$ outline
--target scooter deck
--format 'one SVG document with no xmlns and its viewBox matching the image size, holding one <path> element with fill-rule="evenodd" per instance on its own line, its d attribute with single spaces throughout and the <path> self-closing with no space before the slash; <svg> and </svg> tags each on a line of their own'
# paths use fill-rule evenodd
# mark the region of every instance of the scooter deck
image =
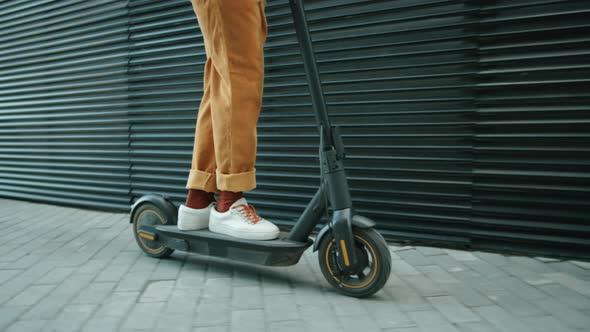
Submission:
<svg viewBox="0 0 590 332">
<path fill-rule="evenodd" d="M 242 239 L 204 230 L 187 231 L 181 230 L 175 225 L 158 225 L 154 228 L 158 236 L 158 241 L 171 248 L 205 255 L 221 257 L 257 264 L 275 266 L 286 266 L 296 264 L 305 250 L 314 243 L 310 238 L 307 242 L 300 242 L 288 240 L 286 232 L 281 232 L 278 239 L 261 241 Z"/>
</svg>

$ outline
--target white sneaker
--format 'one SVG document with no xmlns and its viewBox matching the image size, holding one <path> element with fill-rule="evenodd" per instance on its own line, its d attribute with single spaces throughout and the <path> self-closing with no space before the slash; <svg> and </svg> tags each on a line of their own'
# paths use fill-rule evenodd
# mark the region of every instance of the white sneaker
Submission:
<svg viewBox="0 0 590 332">
<path fill-rule="evenodd" d="M 211 209 L 209 229 L 210 231 L 244 239 L 255 240 L 270 240 L 275 239 L 279 236 L 280 230 L 276 225 L 257 215 L 255 208 L 247 203 L 246 199 L 242 197 L 232 204 L 227 212 L 219 212 L 214 208 Z"/>
<path fill-rule="evenodd" d="M 180 230 L 192 230 L 205 229 L 209 227 L 209 222 L 210 212 L 214 207 L 217 202 L 213 201 L 207 207 L 200 209 L 191 208 L 181 204 L 178 210 L 177 225 Z"/>
</svg>

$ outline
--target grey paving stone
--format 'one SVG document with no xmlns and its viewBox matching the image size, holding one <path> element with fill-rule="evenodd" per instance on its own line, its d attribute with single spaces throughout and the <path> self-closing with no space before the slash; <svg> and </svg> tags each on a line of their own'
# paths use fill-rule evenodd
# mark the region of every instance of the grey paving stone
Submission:
<svg viewBox="0 0 590 332">
<path fill-rule="evenodd" d="M 147 302 L 145 303 L 137 303 L 132 309 L 130 313 L 125 320 L 122 325 L 122 329 L 151 329 L 155 327 L 156 321 L 159 318 L 158 313 L 162 311 L 164 304 L 163 302 Z"/>
<path fill-rule="evenodd" d="M 261 277 L 262 289 L 263 295 L 270 295 L 293 294 L 293 289 L 292 284 L 286 281 L 287 277 L 283 278 L 277 278 L 276 276 L 264 275 Z"/>
<path fill-rule="evenodd" d="M 386 332 L 422 332 L 424 331 L 417 327 L 408 327 L 404 328 L 392 328 L 384 329 L 381 331 Z"/>
<path fill-rule="evenodd" d="M 485 278 L 479 273 L 470 269 L 465 271 L 459 271 L 451 274 L 455 277 L 460 280 L 465 284 L 481 292 L 502 290 L 506 290 L 500 285 L 499 285 L 493 281 Z"/>
<path fill-rule="evenodd" d="M 413 276 L 401 276 L 401 279 L 407 284 L 411 286 L 421 295 L 426 297 L 428 296 L 432 296 L 447 295 L 448 293 L 441 286 L 425 276 L 421 275 L 417 275 Z"/>
<path fill-rule="evenodd" d="M 416 268 L 421 272 L 428 278 L 437 283 L 460 283 L 460 281 L 452 275 L 439 266 L 435 265 L 428 265 L 426 266 L 417 266 Z"/>
<path fill-rule="evenodd" d="M 370 318 L 382 329 L 390 328 L 409 327 L 415 326 L 415 324 L 399 307 L 391 298 L 389 295 L 377 294 L 377 295 L 362 300 L 362 305 L 366 308 Z"/>
<path fill-rule="evenodd" d="M 448 272 L 454 273 L 471 269 L 465 265 L 461 262 L 448 255 L 441 255 L 436 257 L 436 259 L 433 259 L 433 263 L 439 266 Z"/>
<path fill-rule="evenodd" d="M 423 311 L 417 311 L 407 312 L 410 317 L 422 331 L 451 332 L 458 332 L 454 325 L 444 318 L 438 311 L 430 310 Z"/>
<path fill-rule="evenodd" d="M 299 287 L 294 287 L 293 291 L 295 298 L 296 303 L 303 306 L 307 304 L 318 304 L 327 303 L 327 300 L 324 295 L 319 288 L 308 286 L 301 286 Z"/>
<path fill-rule="evenodd" d="M 456 260 L 459 261 L 475 261 L 480 259 L 471 253 L 471 252 L 453 249 L 443 249 L 448 255 L 452 257 Z"/>
<path fill-rule="evenodd" d="M 42 331 L 45 326 L 52 321 L 46 320 L 18 320 L 9 326 L 4 332 L 37 332 Z"/>
<path fill-rule="evenodd" d="M 36 303 L 43 297 L 56 287 L 54 285 L 34 285 L 27 288 L 7 302 L 3 305 L 10 306 L 25 306 L 32 305 Z"/>
<path fill-rule="evenodd" d="M 154 271 L 157 266 L 159 262 L 159 260 L 155 258 L 143 254 L 138 257 L 138 258 L 133 264 L 129 270 L 128 273 L 132 273 L 143 272 L 146 274 L 150 275 Z"/>
<path fill-rule="evenodd" d="M 419 251 L 414 249 L 415 250 L 410 250 L 400 251 L 396 253 L 401 259 L 409 263 L 414 267 L 419 266 L 429 265 L 433 265 L 432 260 L 425 256 Z"/>
<path fill-rule="evenodd" d="M 52 264 L 47 264 L 42 262 L 35 265 L 14 276 L 14 277 L 2 284 L 0 288 L 0 304 L 4 303 L 21 292 L 40 278 L 53 268 Z"/>
<path fill-rule="evenodd" d="M 84 274 L 80 275 L 73 275 L 55 288 L 36 304 L 30 310 L 23 314 L 23 319 L 31 320 L 50 319 L 55 318 L 58 312 L 64 307 L 83 289 L 88 285 L 93 277 L 92 275 Z"/>
<path fill-rule="evenodd" d="M 515 317 L 505 310 L 497 305 L 487 306 L 477 307 L 473 308 L 474 311 L 494 326 L 501 331 L 508 332 L 512 332 L 516 331 L 521 332 L 529 332 L 533 331 L 530 327 L 523 323 L 520 317 Z"/>
<path fill-rule="evenodd" d="M 260 309 L 264 308 L 261 288 L 258 286 L 246 286 L 244 287 L 233 287 L 232 303 L 232 307 L 236 309 Z"/>
<path fill-rule="evenodd" d="M 524 282 L 530 285 L 537 286 L 546 284 L 555 283 L 555 281 L 544 277 L 540 274 L 529 270 L 524 267 L 516 265 L 507 265 L 499 267 L 512 276 L 518 278 Z"/>
<path fill-rule="evenodd" d="M 445 251 L 441 249 L 436 247 L 422 246 L 417 246 L 415 247 L 422 255 L 427 256 L 447 255 Z"/>
<path fill-rule="evenodd" d="M 488 263 L 498 267 L 508 265 L 511 263 L 507 256 L 503 255 L 504 254 L 486 252 L 478 251 L 474 251 L 472 254 L 478 258 Z"/>
<path fill-rule="evenodd" d="M 486 296 L 477 290 L 477 285 L 472 286 L 462 283 L 458 284 L 450 283 L 445 284 L 441 284 L 441 287 L 446 290 L 448 294 L 452 294 L 458 301 L 468 307 L 478 306 L 493 305 L 494 303 Z"/>
<path fill-rule="evenodd" d="M 169 332 L 191 332 L 193 329 L 192 324 L 192 318 L 190 315 L 180 314 L 174 314 L 166 313 L 158 315 L 155 326 L 154 331 Z"/>
<path fill-rule="evenodd" d="M 556 271 L 551 267 L 551 264 L 547 264 L 535 259 L 531 257 L 521 256 L 507 256 L 508 260 L 510 261 L 510 265 L 520 266 L 525 268 L 530 271 L 535 272 L 539 274 L 544 273 L 551 273 Z"/>
<path fill-rule="evenodd" d="M 235 310 L 231 312 L 231 320 L 230 331 L 261 331 L 265 329 L 265 322 L 264 313 L 262 309 L 254 309 L 252 310 Z"/>
<path fill-rule="evenodd" d="M 231 278 L 233 274 L 233 268 L 231 264 L 226 260 L 215 259 L 209 261 L 206 276 L 207 279 L 227 278 Z"/>
<path fill-rule="evenodd" d="M 206 298 L 230 298 L 232 289 L 231 286 L 231 278 L 218 278 L 216 279 L 207 279 L 205 283 L 204 294 L 202 295 Z"/>
<path fill-rule="evenodd" d="M 563 273 L 546 273 L 542 275 L 568 288 L 585 296 L 590 296 L 590 281 L 579 279 L 571 275 Z"/>
<path fill-rule="evenodd" d="M 220 325 L 222 326 L 216 326 L 198 327 L 194 327 L 193 332 L 228 332 L 229 330 L 229 326 L 225 325 Z"/>
<path fill-rule="evenodd" d="M 573 264 L 569 261 L 560 261 L 556 262 L 546 263 L 550 267 L 556 272 L 561 272 L 579 279 L 590 280 L 590 271 Z"/>
<path fill-rule="evenodd" d="M 230 321 L 230 311 L 231 307 L 229 298 L 205 298 L 199 303 L 193 319 L 193 326 L 222 326 L 229 325 Z"/>
<path fill-rule="evenodd" d="M 11 254 L 0 256 L 0 330 L 31 331 L 41 330 L 86 331 L 227 331 L 232 330 L 275 331 L 337 331 L 442 332 L 449 331 L 472 332 L 507 331 L 584 331 L 590 324 L 589 268 L 586 262 L 551 260 L 420 246 L 391 246 L 393 273 L 383 290 L 369 298 L 360 300 L 344 296 L 334 290 L 321 274 L 316 254 L 308 249 L 298 265 L 281 268 L 262 267 L 176 251 L 170 259 L 160 260 L 146 256 L 136 244 L 125 213 L 111 213 L 10 201 L 12 216 L 6 220 L 20 220 L 4 228 L 0 238 L 0 250 Z M 0 198 L 0 207 L 8 201 Z M 39 219 L 49 212 L 51 216 Z"/>
<path fill-rule="evenodd" d="M 121 265 L 109 265 L 101 272 L 100 272 L 94 281 L 100 282 L 117 281 L 121 280 L 121 279 L 129 269 L 129 266 Z"/>
<path fill-rule="evenodd" d="M 401 310 L 406 312 L 410 311 L 425 310 L 434 310 L 432 306 L 426 299 L 410 287 L 404 286 L 397 286 L 385 289 L 393 299 L 393 302 L 397 304 Z"/>
<path fill-rule="evenodd" d="M 473 322 L 457 323 L 456 326 L 460 331 L 465 332 L 495 332 L 499 331 L 499 330 L 488 322 L 486 321 L 479 321 L 477 322 Z"/>
<path fill-rule="evenodd" d="M 341 294 L 334 291 L 329 291 L 324 294 L 327 300 L 330 304 L 334 312 L 337 316 L 360 315 L 368 315 L 368 310 L 363 304 L 361 299 L 351 297 L 343 296 Z"/>
<path fill-rule="evenodd" d="M 121 265 L 130 266 L 134 264 L 143 253 L 138 251 L 136 252 L 123 251 L 118 254 L 118 255 L 114 257 L 110 264 L 115 265 Z"/>
<path fill-rule="evenodd" d="M 74 267 L 56 267 L 49 272 L 41 278 L 36 281 L 35 284 L 57 284 L 62 282 L 73 273 L 77 269 Z"/>
<path fill-rule="evenodd" d="M 586 269 L 590 269 L 590 262 L 580 261 L 572 260 L 571 263 L 581 268 Z"/>
<path fill-rule="evenodd" d="M 396 261 L 392 261 L 392 273 L 393 273 L 399 276 L 410 275 L 420 275 L 421 273 L 415 268 L 414 267 L 403 260 L 394 260 Z"/>
<path fill-rule="evenodd" d="M 517 296 L 514 292 L 508 291 L 495 291 L 491 292 L 487 292 L 486 295 L 497 304 L 512 314 L 518 316 L 527 316 L 542 315 L 546 313 L 536 306 L 533 301 L 528 301 Z"/>
<path fill-rule="evenodd" d="M 108 264 L 109 262 L 108 260 L 94 259 L 90 259 L 79 267 L 76 271 L 75 273 L 78 274 L 90 274 L 97 275 L 103 271 Z"/>
<path fill-rule="evenodd" d="M 43 328 L 43 331 L 47 331 L 72 332 L 80 330 L 81 328 L 90 317 L 98 305 L 92 304 L 73 304 L 66 306 L 56 319 L 48 323 L 48 325 Z"/>
<path fill-rule="evenodd" d="M 240 266 L 241 267 L 234 267 L 232 277 L 232 286 L 256 286 L 260 285 L 260 277 L 259 272 L 254 269 L 246 269 Z"/>
<path fill-rule="evenodd" d="M 157 281 L 151 281 L 147 286 L 139 298 L 139 302 L 166 302 L 174 287 L 175 281 L 173 280 L 159 280 Z"/>
<path fill-rule="evenodd" d="M 497 278 L 494 281 L 497 285 L 501 286 L 507 290 L 512 292 L 516 294 L 526 300 L 536 300 L 546 298 L 547 294 L 532 286 L 526 283 L 522 280 L 516 277 L 510 276 Z"/>
<path fill-rule="evenodd" d="M 324 304 L 319 305 L 310 303 L 310 304 L 299 306 L 299 314 L 305 325 L 307 331 L 341 331 L 342 329 L 336 315 L 332 309 L 331 306 Z"/>
<path fill-rule="evenodd" d="M 577 329 L 586 329 L 590 324 L 590 315 L 579 310 L 570 307 L 556 299 L 543 299 L 535 302 L 535 304 L 558 319 L 566 326 Z"/>
<path fill-rule="evenodd" d="M 300 320 L 292 320 L 290 321 L 279 321 L 271 322 L 268 326 L 268 331 L 273 332 L 301 332 L 306 330 L 306 328 L 304 322 Z"/>
<path fill-rule="evenodd" d="M 0 309 L 0 331 L 3 331 L 7 326 L 11 324 L 24 312 L 30 307 L 26 306 L 16 306 L 6 307 L 2 306 Z"/>
<path fill-rule="evenodd" d="M 156 267 L 150 276 L 150 280 L 175 280 L 179 273 L 182 266 L 182 258 L 180 258 L 176 252 L 172 256 L 167 259 L 159 260 Z"/>
<path fill-rule="evenodd" d="M 77 297 L 73 299 L 70 303 L 79 304 L 98 304 L 102 303 L 115 287 L 116 283 L 112 282 L 96 282 L 89 285 L 79 293 Z"/>
<path fill-rule="evenodd" d="M 200 302 L 202 289 L 198 288 L 174 288 L 167 302 L 166 307 L 163 313 L 164 314 L 178 315 L 176 314 L 184 315 L 187 317 L 191 317 L 195 311 L 199 302 Z"/>
<path fill-rule="evenodd" d="M 590 298 L 587 297 L 571 289 L 566 287 L 559 284 L 548 284 L 537 287 L 541 290 L 547 293 L 551 296 L 558 299 L 564 303 L 574 308 L 579 309 L 590 309 Z"/>
<path fill-rule="evenodd" d="M 26 254 L 18 259 L 5 265 L 3 269 L 25 269 L 33 265 L 45 257 L 41 254 Z"/>
<path fill-rule="evenodd" d="M 468 322 L 480 320 L 479 316 L 475 314 L 468 308 L 462 304 L 457 301 L 454 297 L 450 296 L 439 296 L 435 297 L 429 297 L 427 298 L 436 309 L 440 312 L 450 321 L 454 323 Z"/>
<path fill-rule="evenodd" d="M 0 286 L 6 281 L 11 279 L 25 270 L 23 269 L 9 269 L 3 270 L 5 269 L 0 269 Z"/>
<path fill-rule="evenodd" d="M 295 296 L 291 294 L 276 294 L 274 295 L 264 296 L 264 304 L 265 314 L 266 320 L 270 322 L 279 321 L 292 321 L 300 319 L 299 313 L 297 309 L 297 305 L 295 300 Z"/>
<path fill-rule="evenodd" d="M 522 318 L 522 322 L 536 332 L 573 332 L 573 330 L 565 326 L 558 320 L 552 316 L 543 316 L 539 317 L 526 317 Z"/>
<path fill-rule="evenodd" d="M 381 328 L 369 317 L 365 315 L 349 315 L 345 316 L 339 316 L 338 318 L 342 327 L 343 327 L 342 331 L 351 332 L 356 332 L 360 331 L 367 332 L 381 332 Z"/>
<path fill-rule="evenodd" d="M 94 317 L 98 318 L 109 317 L 122 317 L 126 316 L 128 312 L 132 309 L 140 295 L 140 292 L 137 291 L 133 292 L 117 292 L 117 291 L 110 294 L 102 303 L 102 304 L 95 313 Z"/>
<path fill-rule="evenodd" d="M 462 262 L 466 265 L 487 279 L 494 279 L 500 277 L 506 277 L 509 275 L 505 271 L 497 267 L 482 260 L 473 260 L 469 261 Z"/>
<path fill-rule="evenodd" d="M 132 272 L 128 271 L 127 273 L 123 275 L 121 279 L 116 285 L 115 291 L 141 291 L 145 288 L 148 283 L 150 274 L 145 272 Z"/>
<path fill-rule="evenodd" d="M 81 332 L 98 332 L 113 331 L 117 331 L 118 327 L 121 323 L 123 321 L 123 317 L 102 317 L 98 318 L 92 318 L 85 322 L 81 329 Z"/>
</svg>

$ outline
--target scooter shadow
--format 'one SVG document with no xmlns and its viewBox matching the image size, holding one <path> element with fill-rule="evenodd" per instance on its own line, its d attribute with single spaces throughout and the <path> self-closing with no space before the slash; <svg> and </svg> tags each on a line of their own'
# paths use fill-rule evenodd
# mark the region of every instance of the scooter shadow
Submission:
<svg viewBox="0 0 590 332">
<path fill-rule="evenodd" d="M 201 255 L 194 253 L 176 251 L 166 260 L 174 260 L 181 264 L 184 275 L 190 277 L 192 273 L 196 276 L 203 276 L 207 279 L 232 278 L 232 285 L 254 285 L 260 283 L 264 287 L 294 287 L 298 289 L 307 289 L 317 291 L 322 291 L 329 289 L 329 285 L 322 276 L 318 266 L 312 267 L 313 262 L 317 265 L 317 255 L 310 252 L 305 252 L 298 263 L 292 266 L 272 267 L 247 263 L 218 257 Z"/>
</svg>

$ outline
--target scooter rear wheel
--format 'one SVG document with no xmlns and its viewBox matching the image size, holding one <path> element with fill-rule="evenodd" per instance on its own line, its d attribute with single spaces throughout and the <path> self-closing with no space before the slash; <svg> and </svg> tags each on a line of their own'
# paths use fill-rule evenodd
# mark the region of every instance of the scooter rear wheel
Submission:
<svg viewBox="0 0 590 332">
<path fill-rule="evenodd" d="M 165 213 L 159 209 L 156 205 L 149 203 L 145 203 L 138 207 L 133 216 L 133 231 L 136 241 L 141 249 L 149 256 L 157 258 L 165 258 L 171 255 L 174 251 L 174 249 L 163 246 L 157 239 L 151 239 L 143 233 L 141 231 L 143 226 L 155 226 L 159 224 L 165 225 L 169 223 L 168 219 Z"/>
<path fill-rule="evenodd" d="M 334 238 L 331 234 L 327 234 L 322 239 L 319 246 L 319 263 L 322 273 L 328 282 L 343 294 L 355 297 L 364 297 L 372 295 L 381 289 L 386 283 L 391 272 L 391 255 L 386 242 L 382 236 L 377 231 L 372 228 L 362 229 L 354 227 L 353 232 L 355 240 L 355 250 L 359 264 L 358 268 L 352 272 L 344 272 L 344 269 L 339 265 L 338 252 Z"/>
</svg>

